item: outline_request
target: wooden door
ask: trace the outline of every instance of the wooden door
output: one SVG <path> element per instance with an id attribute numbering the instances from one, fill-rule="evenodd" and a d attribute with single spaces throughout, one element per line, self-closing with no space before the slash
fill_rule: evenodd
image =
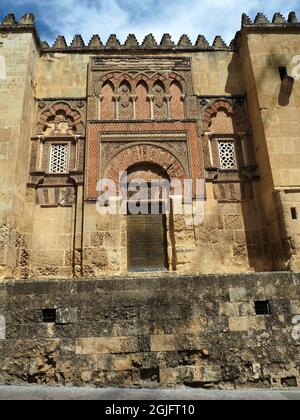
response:
<path id="1" fill-rule="evenodd" d="M 167 258 L 166 235 L 166 222 L 165 215 L 160 214 L 158 215 L 127 215 L 127 239 L 128 261 L 128 271 L 163 271 L 167 270 Z"/>

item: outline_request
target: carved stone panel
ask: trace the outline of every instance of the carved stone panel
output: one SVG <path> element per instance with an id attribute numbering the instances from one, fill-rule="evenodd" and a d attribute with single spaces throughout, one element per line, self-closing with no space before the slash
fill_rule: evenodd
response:
<path id="1" fill-rule="evenodd" d="M 38 189 L 37 188 L 36 197 L 36 203 L 43 207 L 59 207 L 57 206 L 65 207 L 69 207 L 73 205 L 75 201 L 75 191 L 73 187 L 60 188 L 50 187 L 43 187 Z"/>
<path id="2" fill-rule="evenodd" d="M 203 164 L 201 160 L 197 125 L 195 122 L 165 121 L 145 122 L 94 122 L 89 125 L 89 140 L 87 152 L 87 168 L 86 195 L 87 199 L 94 200 L 98 198 L 97 185 L 100 178 L 109 178 L 118 182 L 120 172 L 126 171 L 130 166 L 142 162 L 149 162 L 157 164 L 166 170 L 170 178 L 188 178 L 199 179 L 203 178 Z"/>
<path id="3" fill-rule="evenodd" d="M 203 143 L 204 159 L 207 180 L 220 180 L 220 171 L 227 170 L 230 180 L 236 182 L 239 180 L 239 173 L 244 172 L 249 179 L 257 178 L 255 158 L 250 127 L 244 105 L 244 98 L 224 98 L 220 97 L 215 99 L 207 98 L 202 98 L 199 102 L 201 121 L 201 126 Z M 228 157 L 231 150 L 231 162 Z"/>
<path id="4" fill-rule="evenodd" d="M 162 120 L 166 119 L 177 120 L 183 120 L 187 118 L 197 118 L 197 103 L 194 96 L 192 80 L 191 63 L 190 59 L 186 57 L 175 58 L 161 57 L 134 58 L 99 57 L 91 59 L 89 82 L 89 88 L 88 115 L 91 120 L 107 120 L 151 119 Z M 110 113 L 106 112 L 107 106 L 103 104 L 109 104 Z M 114 103 L 112 103 L 112 91 L 114 96 Z M 98 97 L 98 103 L 93 98 Z M 99 106 L 99 100 L 102 105 Z"/>
<path id="5" fill-rule="evenodd" d="M 103 176 L 107 175 L 110 171 L 110 168 L 116 169 L 118 172 L 126 169 L 132 165 L 143 161 L 156 163 L 168 167 L 171 174 L 172 162 L 179 161 L 179 166 L 176 165 L 177 168 L 182 167 L 176 175 L 179 177 L 185 176 L 187 177 L 189 173 L 188 147 L 186 141 L 160 141 L 158 142 L 145 142 L 141 143 L 133 142 L 102 142 L 102 156 L 101 160 L 102 164 L 102 170 Z M 120 167 L 116 168 L 116 163 Z"/>
<path id="6" fill-rule="evenodd" d="M 64 193 L 64 189 L 75 184 L 82 184 L 83 180 L 85 136 L 85 126 L 86 102 L 83 100 L 68 99 L 50 100 L 37 100 L 37 112 L 35 130 L 31 145 L 30 174 L 28 186 L 37 188 L 37 193 L 39 198 L 38 202 L 47 203 L 43 197 L 44 190 L 47 198 L 48 191 L 47 188 L 50 187 L 52 198 Z M 53 205 L 57 202 L 51 198 L 49 205 Z M 54 190 L 52 186 L 58 187 Z"/>
<path id="7" fill-rule="evenodd" d="M 129 84 L 125 82 L 121 84 L 119 91 L 119 119 L 122 120 L 126 120 L 133 119 L 133 110 L 131 94 L 131 88 Z"/>
<path id="8" fill-rule="evenodd" d="M 85 102 L 80 100 L 76 101 L 70 101 L 60 100 L 56 101 L 48 100 L 38 100 L 37 117 L 35 133 L 36 135 L 51 136 L 57 136 L 76 135 L 85 136 L 85 112 L 86 106 Z"/>
<path id="9" fill-rule="evenodd" d="M 156 82 L 153 88 L 153 93 L 154 99 L 153 104 L 154 102 L 154 119 L 158 119 L 159 120 L 168 118 L 167 102 L 165 94 L 165 91 L 162 83 Z"/>

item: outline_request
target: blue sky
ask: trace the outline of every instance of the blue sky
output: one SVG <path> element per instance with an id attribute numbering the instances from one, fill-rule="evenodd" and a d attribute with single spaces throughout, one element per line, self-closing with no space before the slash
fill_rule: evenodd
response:
<path id="1" fill-rule="evenodd" d="M 235 33 L 240 27 L 241 16 L 244 11 L 253 18 L 257 12 L 263 12 L 271 19 L 274 13 L 279 11 L 287 17 L 289 11 L 295 10 L 300 20 L 300 0 L 294 0 L 154 0 L 18 0 L 0 0 L 0 18 L 12 11 L 19 19 L 24 13 L 31 12 L 36 16 L 38 29 L 42 39 L 52 44 L 58 34 L 64 35 L 69 43 L 75 34 L 81 34 L 87 43 L 93 34 L 99 34 L 104 43 L 110 34 L 115 32 L 123 43 L 129 33 L 135 33 L 141 42 L 145 35 L 152 32 L 159 42 L 163 33 L 169 32 L 176 42 L 183 33 L 188 34 L 194 43 L 198 34 L 204 34 L 211 43 L 216 35 L 220 35 L 228 42 L 233 38 Z"/>

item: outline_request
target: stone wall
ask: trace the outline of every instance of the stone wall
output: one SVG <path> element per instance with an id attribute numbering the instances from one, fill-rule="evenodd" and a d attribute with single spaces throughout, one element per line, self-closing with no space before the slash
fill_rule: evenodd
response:
<path id="1" fill-rule="evenodd" d="M 0 343 L 0 382 L 11 384 L 34 383 L 54 385 L 141 386 L 151 387 L 184 385 L 194 387 L 223 388 L 300 386 L 299 328 L 296 324 L 300 314 L 300 275 L 288 273 L 261 274 L 195 277 L 179 277 L 167 276 L 68 281 L 49 281 L 22 282 L 8 281 L 0 285 L 0 316 L 2 320 L 2 335 Z M 270 315 L 257 315 L 255 302 L 270 302 Z M 56 323 L 43 323 L 43 309 L 56 309 Z M 2 336 L 6 325 L 6 339 Z"/>
<path id="2" fill-rule="evenodd" d="M 291 215 L 291 207 L 282 211 L 282 202 L 288 203 L 292 192 L 294 205 L 297 209 L 299 199 L 294 197 L 299 194 L 299 98 L 299 80 L 294 80 L 291 90 L 285 88 L 285 82 L 280 78 L 279 67 L 286 67 L 287 75 L 292 76 L 295 65 L 294 58 L 299 52 L 297 31 L 287 28 L 278 31 L 265 17 L 261 16 L 261 31 L 255 31 L 255 25 L 248 24 L 243 27 L 241 34 L 237 37 L 239 48 L 240 59 L 247 96 L 249 115 L 252 127 L 257 162 L 260 168 L 261 181 L 260 186 L 267 220 L 269 243 L 276 262 L 275 268 L 279 270 L 284 269 L 298 270 L 299 259 L 296 255 L 299 245 L 299 238 L 297 224 L 293 222 Z M 289 230 L 292 222 L 295 229 Z M 290 236 L 287 239 L 287 228 L 290 232 Z M 286 193 L 286 197 L 281 196 Z"/>
<path id="3" fill-rule="evenodd" d="M 49 53 L 41 55 L 39 73 L 37 84 L 37 98 L 81 98 L 86 96 L 87 76 L 87 72 L 89 60 L 89 55 L 81 54 L 74 54 Z"/>
<path id="4" fill-rule="evenodd" d="M 75 244 L 74 240 L 75 232 L 75 227 L 76 209 L 75 205 L 68 207 L 42 207 L 35 202 L 36 194 L 36 190 L 28 190 L 27 195 L 26 209 L 24 219 L 23 237 L 26 242 L 27 261 L 21 267 L 21 274 L 22 278 L 57 277 L 64 278 L 73 276 L 76 264 L 74 260 L 75 256 Z"/>
<path id="5" fill-rule="evenodd" d="M 86 96 L 87 82 L 87 74 L 90 58 L 95 56 L 95 54 L 70 54 L 54 52 L 41 54 L 39 73 L 37 84 L 37 98 L 80 98 Z M 198 52 L 193 53 L 176 51 L 166 54 L 162 52 L 159 56 L 176 57 L 192 57 L 193 63 L 194 83 L 195 93 L 199 95 L 207 95 L 207 86 L 210 86 L 210 95 L 242 95 L 244 90 L 240 64 L 236 55 L 232 51 Z M 115 53 L 112 51 L 102 51 L 101 56 L 105 55 L 118 57 L 119 53 Z M 133 51 L 129 53 L 129 57 L 136 57 L 136 53 Z M 68 67 L 68 72 L 64 71 Z"/>
<path id="6" fill-rule="evenodd" d="M 178 273 L 201 274 L 212 274 L 272 271 L 274 267 L 274 261 L 268 247 L 268 241 L 266 229 L 262 229 L 262 210 L 254 200 L 248 200 L 242 203 L 218 203 L 213 196 L 212 190 L 208 185 L 207 192 L 208 198 L 204 205 L 205 209 L 204 220 L 200 226 L 190 226 L 190 218 L 182 215 L 167 215 L 166 231 L 168 247 L 167 252 L 169 271 Z M 83 248 L 83 275 L 90 278 L 96 278 L 103 275 L 124 275 L 128 272 L 127 263 L 127 217 L 123 215 L 99 215 L 94 202 L 85 203 L 84 237 Z"/>
<path id="7" fill-rule="evenodd" d="M 264 214 L 260 200 L 260 195 L 256 193 L 255 199 L 246 200 L 240 203 L 219 203 L 213 196 L 210 186 L 207 186 L 208 201 L 205 204 L 205 212 L 203 225 L 190 228 L 190 237 L 195 233 L 195 251 L 190 264 L 186 266 L 186 272 L 199 273 L 230 273 L 255 272 L 272 271 L 274 266 L 273 256 L 268 249 L 268 239 L 264 225 Z M 183 243 L 182 247 L 188 248 L 187 243 Z M 189 234 L 186 229 L 184 235 Z"/>
<path id="8" fill-rule="evenodd" d="M 4 63 L 5 73 L 0 80 L 0 107 L 1 111 L 0 122 L 0 250 L 0 277 L 18 275 L 19 264 L 23 247 L 22 226 L 26 189 L 26 184 L 28 177 L 30 140 L 34 114 L 34 103 L 35 87 L 38 65 L 38 53 L 34 38 L 30 33 L 0 33 L 0 55 Z"/>
<path id="9" fill-rule="evenodd" d="M 202 35 L 193 45 L 187 36 L 182 36 L 177 46 L 166 33 L 160 44 L 149 34 L 141 45 L 132 34 L 122 45 L 114 35 L 105 44 L 95 35 L 87 46 L 78 35 L 68 47 L 63 37 L 58 37 L 52 48 L 39 40 L 32 15 L 27 14 L 18 23 L 13 15 L 8 15 L 0 25 L 0 60 L 1 65 L 0 92 L 0 278 L 14 277 L 25 278 L 80 276 L 95 277 L 105 274 L 116 275 L 127 272 L 126 217 L 99 218 L 92 200 L 97 200 L 96 183 L 100 176 L 116 174 L 137 161 L 126 157 L 127 151 L 114 157 L 114 153 L 125 142 L 154 141 L 176 154 L 178 162 L 169 169 L 168 175 L 180 177 L 183 169 L 186 177 L 206 178 L 205 224 L 191 228 L 179 217 L 167 222 L 169 261 L 173 271 L 197 274 L 281 270 L 299 271 L 300 258 L 299 197 L 299 81 L 295 79 L 291 93 L 286 91 L 277 68 L 285 65 L 288 74 L 292 74 L 293 58 L 297 55 L 299 23 L 292 12 L 287 20 L 277 13 L 272 22 L 259 13 L 253 22 L 243 15 L 242 28 L 229 47 L 218 36 L 210 46 Z M 134 117 L 140 118 L 139 101 L 145 100 L 145 94 L 130 96 L 131 101 L 137 100 L 135 116 L 133 104 L 129 100 L 130 123 L 123 126 L 119 120 L 110 125 L 101 119 L 101 83 L 106 80 L 108 68 L 115 74 L 107 80 L 115 80 L 123 73 L 135 80 L 133 69 L 146 66 L 154 84 L 160 73 L 151 75 L 153 64 L 159 71 L 166 70 L 167 103 L 162 103 L 162 123 L 150 120 L 149 107 L 143 124 Z M 70 153 L 69 178 L 49 175 L 50 144 L 57 136 L 69 144 Z M 224 135 L 226 140 L 234 137 L 239 162 L 235 171 L 222 170 L 219 161 L 217 143 Z M 144 148 L 146 155 L 136 155 L 145 162 L 151 153 L 155 163 L 163 167 L 171 157 L 152 145 Z M 175 110 L 172 121 L 172 85 L 181 108 L 180 114 Z M 60 198 L 69 196 L 70 188 L 74 199 L 62 204 Z M 191 130 L 186 139 L 180 138 L 190 125 Z M 45 202 L 45 196 L 56 197 L 54 202 Z M 182 80 L 182 92 L 173 81 Z M 160 96 L 159 91 L 154 99 L 154 110 Z M 74 128 L 68 125 L 75 117 Z M 118 125 L 120 132 L 112 133 Z M 141 128 L 146 131 L 140 139 Z M 85 127 L 90 129 L 86 138 Z M 183 103 L 186 109 L 183 119 Z M 54 131 L 55 124 L 61 128 Z"/>
<path id="10" fill-rule="evenodd" d="M 127 263 L 126 224 L 125 216 L 119 215 L 99 215 L 96 209 L 96 202 L 85 203 L 84 233 L 83 252 L 83 275 L 86 277 L 97 277 L 105 274 L 112 275 L 127 271 Z"/>

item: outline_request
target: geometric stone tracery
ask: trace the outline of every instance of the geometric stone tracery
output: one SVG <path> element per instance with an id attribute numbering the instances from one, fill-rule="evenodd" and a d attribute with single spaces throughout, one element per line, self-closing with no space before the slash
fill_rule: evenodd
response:
<path id="1" fill-rule="evenodd" d="M 224 169 L 237 169 L 237 163 L 235 150 L 234 141 L 219 140 L 218 143 L 218 147 L 219 151 L 221 168 Z"/>
<path id="2" fill-rule="evenodd" d="M 125 81 L 120 85 L 119 92 L 119 119 L 132 119 L 133 117 L 133 109 L 131 95 L 131 87 L 129 83 Z"/>
<path id="3" fill-rule="evenodd" d="M 154 104 L 154 118 L 157 119 L 166 119 L 168 118 L 166 94 L 164 85 L 161 81 L 157 81 L 154 86 L 153 88 Z"/>
<path id="4" fill-rule="evenodd" d="M 50 167 L 50 172 L 53 173 L 64 173 L 67 171 L 68 157 L 68 145 L 64 144 L 55 144 L 51 146 Z"/>

